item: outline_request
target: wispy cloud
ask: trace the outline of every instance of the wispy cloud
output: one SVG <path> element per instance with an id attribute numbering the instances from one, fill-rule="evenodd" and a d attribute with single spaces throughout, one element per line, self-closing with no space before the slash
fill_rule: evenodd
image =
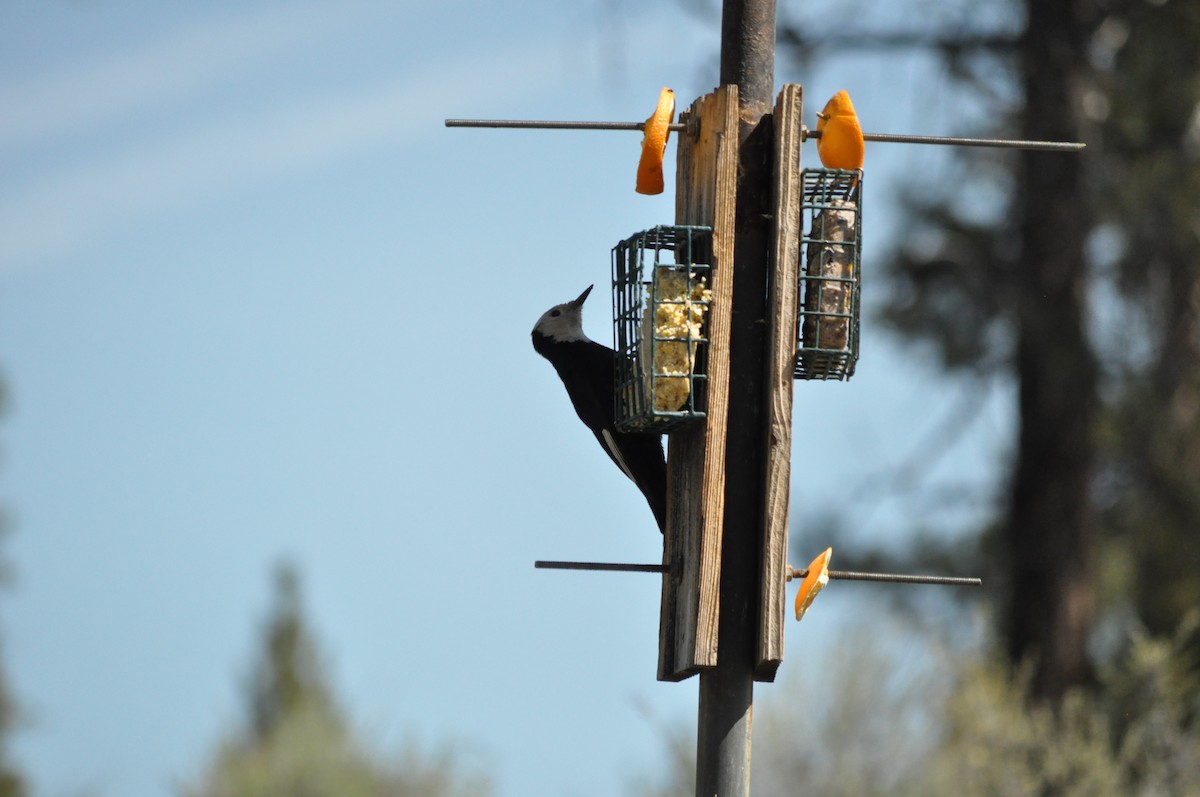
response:
<path id="1" fill-rule="evenodd" d="M 148 141 L 128 142 L 121 150 L 97 152 L 90 162 L 39 172 L 23 183 L 0 188 L 0 268 L 13 269 L 77 249 L 102 231 L 216 192 L 231 190 L 377 146 L 401 147 L 418 136 L 433 134 L 440 120 L 433 117 L 449 95 L 465 109 L 491 104 L 501 95 L 543 90 L 547 81 L 561 79 L 546 64 L 555 64 L 556 45 L 511 42 L 500 52 L 445 53 L 445 63 L 428 63 L 418 71 L 304 100 L 292 105 L 264 108 L 255 114 L 213 118 L 204 125 Z M 136 91 L 128 88 L 111 90 L 131 102 L 144 103 L 152 93 L 144 84 Z"/>
<path id="2" fill-rule="evenodd" d="M 184 96 L 205 85 L 231 80 L 253 63 L 271 59 L 363 24 L 374 6 L 348 3 L 345 9 L 333 15 L 325 2 L 279 4 L 193 23 L 137 47 L 83 63 L 69 63 L 47 73 L 0 83 L 0 151 L 9 154 L 44 138 L 64 132 L 80 131 L 162 100 Z"/>

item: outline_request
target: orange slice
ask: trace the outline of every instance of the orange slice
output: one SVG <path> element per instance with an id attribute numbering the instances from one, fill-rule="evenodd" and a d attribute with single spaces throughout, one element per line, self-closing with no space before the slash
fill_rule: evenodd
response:
<path id="1" fill-rule="evenodd" d="M 828 582 L 828 565 L 832 551 L 831 546 L 814 559 L 807 568 L 807 573 L 799 588 L 795 602 L 796 620 L 801 620 L 818 593 L 823 589 Z"/>
<path id="2" fill-rule="evenodd" d="M 853 170 L 861 168 L 864 160 L 864 140 L 858 117 L 847 92 L 843 90 L 834 95 L 828 102 L 822 112 L 818 113 L 817 130 L 823 134 L 817 141 L 818 157 L 826 168 L 835 169 Z"/>
<path id="3" fill-rule="evenodd" d="M 670 125 L 674 118 L 675 103 L 673 90 L 664 87 L 660 93 L 656 110 L 645 122 L 641 154 L 636 177 L 636 192 L 651 195 L 662 193 L 664 189 L 663 162 Z"/>

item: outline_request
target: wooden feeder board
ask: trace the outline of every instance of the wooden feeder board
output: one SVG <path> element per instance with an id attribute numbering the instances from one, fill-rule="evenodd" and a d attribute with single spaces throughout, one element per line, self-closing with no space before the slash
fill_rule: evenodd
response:
<path id="1" fill-rule="evenodd" d="M 712 301 L 709 320 L 708 375 L 706 422 L 668 434 L 668 474 L 667 525 L 664 537 L 664 567 L 660 624 L 658 679 L 678 681 L 716 663 L 719 609 L 720 561 L 724 507 L 725 440 L 729 393 L 729 345 L 732 310 L 732 275 L 738 145 L 737 86 L 726 86 L 695 101 L 680 117 L 685 129 L 678 140 L 676 223 L 712 227 L 711 259 Z"/>
<path id="2" fill-rule="evenodd" d="M 732 278 L 738 157 L 737 87 L 730 84 L 698 99 L 679 117 L 683 127 L 677 149 L 676 224 L 712 227 L 712 312 L 709 325 L 707 422 L 668 435 L 668 521 L 664 544 L 658 679 L 678 682 L 717 662 L 720 573 L 725 481 L 725 441 L 729 387 L 729 340 L 732 311 Z M 760 588 L 755 670 L 757 679 L 771 681 L 783 659 L 793 384 L 798 299 L 800 148 L 802 137 L 802 88 L 788 83 L 777 97 L 774 116 L 775 140 L 772 198 L 775 231 L 769 277 L 766 427 L 765 434 L 765 480 L 759 580 Z"/>

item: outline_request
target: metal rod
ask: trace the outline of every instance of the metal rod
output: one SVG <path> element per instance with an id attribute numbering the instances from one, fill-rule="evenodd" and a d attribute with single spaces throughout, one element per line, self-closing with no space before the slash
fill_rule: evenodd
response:
<path id="1" fill-rule="evenodd" d="M 942 576 L 876 573 L 831 570 L 827 572 L 830 579 L 835 579 L 895 583 L 948 585 L 953 586 L 982 586 L 981 578 Z M 789 568 L 789 580 L 804 578 L 807 574 L 807 569 Z"/>
<path id="2" fill-rule="evenodd" d="M 609 130 L 632 130 L 640 131 L 644 129 L 645 122 L 570 121 L 524 120 L 449 119 L 445 119 L 445 127 L 524 129 Z M 668 128 L 673 131 L 682 131 L 686 126 L 681 123 L 671 123 Z"/>
<path id="3" fill-rule="evenodd" d="M 662 574 L 668 572 L 668 566 L 660 564 L 638 564 L 616 563 L 557 561 L 547 561 L 539 560 L 534 563 L 535 568 L 544 569 L 632 572 L 657 573 Z"/>
<path id="4" fill-rule="evenodd" d="M 1067 151 L 1079 151 L 1086 148 L 1086 143 L 979 138 L 873 133 L 863 133 L 864 140 L 887 143 L 904 143 L 999 148 L 1010 148 L 1036 150 Z M 803 140 L 821 138 L 821 131 L 811 130 L 806 127 L 801 130 Z"/>
<path id="5" fill-rule="evenodd" d="M 827 572 L 831 579 L 850 580 L 891 583 L 926 584 L 958 586 L 982 586 L 981 578 L 923 575 L 877 573 L 850 571 L 831 570 Z M 614 563 L 544 560 L 539 560 L 533 564 L 538 569 L 576 570 L 585 571 L 631 572 L 663 574 L 668 572 L 668 566 L 660 564 Z M 807 575 L 807 569 L 789 568 L 788 580 L 803 578 Z"/>
<path id="6" fill-rule="evenodd" d="M 875 133 L 864 133 L 864 140 L 874 142 L 1000 148 L 1059 151 L 1080 151 L 1086 148 L 1086 143 L 939 136 Z M 529 120 L 445 119 L 445 127 L 521 129 L 589 130 L 611 130 L 640 131 L 644 129 L 644 122 L 575 121 Z M 804 127 L 801 134 L 804 140 L 821 138 L 821 132 Z M 684 123 L 672 123 L 668 128 L 673 131 L 685 130 Z"/>

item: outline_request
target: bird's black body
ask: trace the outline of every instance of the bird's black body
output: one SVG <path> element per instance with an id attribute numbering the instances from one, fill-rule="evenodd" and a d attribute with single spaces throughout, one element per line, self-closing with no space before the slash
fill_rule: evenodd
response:
<path id="1" fill-rule="evenodd" d="M 591 431 L 612 460 L 639 488 L 649 504 L 661 531 L 666 525 L 666 465 L 660 435 L 620 433 L 615 429 L 615 351 L 588 338 L 582 333 L 581 306 L 591 287 L 576 300 L 550 309 L 539 321 L 532 333 L 533 348 L 552 364 L 566 388 L 578 416 Z"/>

